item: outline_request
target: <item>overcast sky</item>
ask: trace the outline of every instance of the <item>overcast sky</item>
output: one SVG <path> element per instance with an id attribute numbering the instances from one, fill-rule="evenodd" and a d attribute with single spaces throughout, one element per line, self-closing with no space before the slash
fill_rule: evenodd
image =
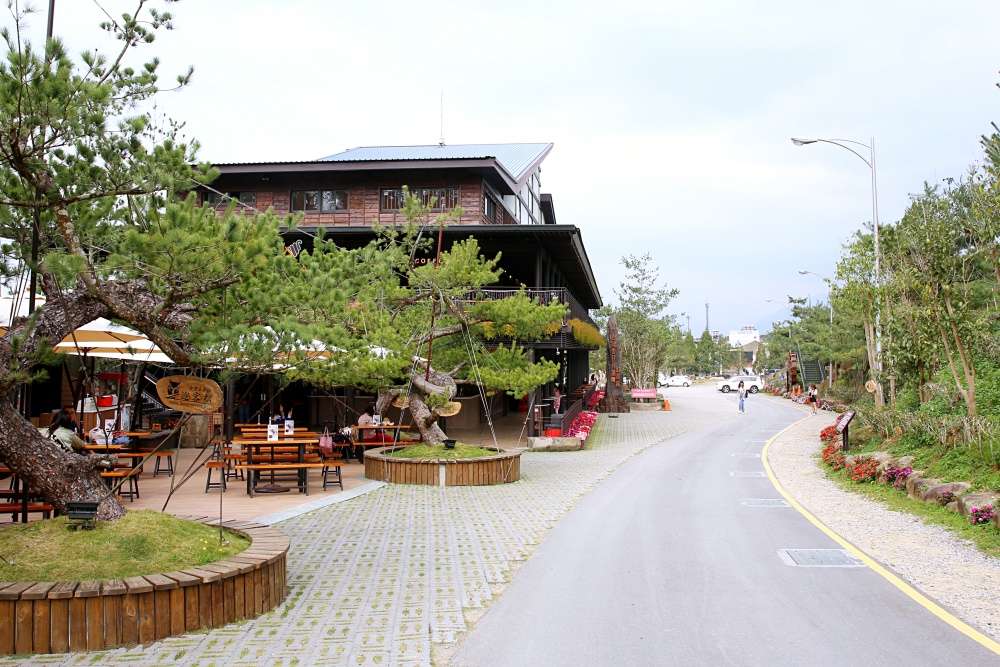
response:
<path id="1" fill-rule="evenodd" d="M 959 176 L 981 156 L 979 138 L 1000 115 L 1000 3 L 990 0 L 949 3 L 921 0 L 761 1 L 546 1 L 487 3 L 448 1 L 190 0 L 172 5 L 175 30 L 160 36 L 148 52 L 160 56 L 165 76 L 195 65 L 194 85 L 160 100 L 167 115 L 187 122 L 187 133 L 202 143 L 201 159 L 218 162 L 311 160 L 356 146 L 436 144 L 441 136 L 441 91 L 445 143 L 554 142 L 554 149 L 543 164 L 542 190 L 553 194 L 558 222 L 579 225 L 606 304 L 623 278 L 621 256 L 649 252 L 666 284 L 681 291 L 670 311 L 697 333 L 705 329 L 705 302 L 710 303 L 710 327 L 725 332 L 750 323 L 764 330 L 788 313 L 766 299 L 827 295 L 822 279 L 797 274 L 800 268 L 832 276 L 842 241 L 871 218 L 871 171 L 858 157 L 831 145 L 792 146 L 790 136 L 875 140 L 881 222 L 894 222 L 923 183 Z M 98 44 L 101 9 L 93 0 L 56 0 L 55 31 L 76 51 Z M 44 36 L 46 0 L 37 0 L 32 32 Z M 103 0 L 101 5 L 114 15 L 133 9 L 137 1 Z"/>

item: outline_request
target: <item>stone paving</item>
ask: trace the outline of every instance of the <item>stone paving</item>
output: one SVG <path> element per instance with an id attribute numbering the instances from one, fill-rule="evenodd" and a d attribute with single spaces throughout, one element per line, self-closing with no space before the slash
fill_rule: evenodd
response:
<path id="1" fill-rule="evenodd" d="M 737 415 L 731 401 L 695 393 L 672 398 L 672 412 L 638 412 L 613 418 L 601 415 L 585 452 L 525 453 L 522 458 L 520 482 L 503 486 L 445 488 L 403 485 L 372 486 L 372 492 L 274 523 L 291 537 L 288 600 L 272 612 L 253 620 L 204 633 L 172 638 L 151 645 L 89 654 L 49 655 L 0 659 L 0 665 L 182 665 L 194 667 L 330 665 L 405 667 L 445 663 L 454 644 L 502 588 L 540 540 L 581 497 L 631 457 L 664 439 Z"/>

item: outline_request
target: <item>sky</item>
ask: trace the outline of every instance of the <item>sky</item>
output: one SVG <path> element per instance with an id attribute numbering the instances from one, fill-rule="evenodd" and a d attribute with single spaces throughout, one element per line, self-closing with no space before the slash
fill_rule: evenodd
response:
<path id="1" fill-rule="evenodd" d="M 880 224 L 899 220 L 912 194 L 949 177 L 959 178 L 981 158 L 980 138 L 1000 116 L 1000 2 L 984 0 L 949 3 L 921 0 L 810 1 L 668 0 L 459 2 L 446 0 L 338 2 L 326 0 L 192 0 L 170 4 L 174 27 L 139 55 L 159 57 L 164 81 L 194 65 L 192 85 L 159 98 L 159 112 L 186 122 L 185 133 L 201 143 L 200 159 L 219 163 L 311 160 L 357 146 L 436 144 L 442 136 L 446 143 L 552 142 L 555 147 L 542 165 L 542 190 L 554 197 L 557 222 L 579 226 L 605 303 L 614 302 L 624 256 L 649 254 L 663 284 L 680 291 L 668 311 L 698 336 L 707 326 L 725 333 L 751 323 L 764 332 L 789 315 L 782 304 L 792 297 L 826 301 L 826 282 L 799 269 L 832 277 L 843 242 L 872 219 L 871 170 L 857 157 L 830 143 L 795 147 L 790 136 L 875 142 Z M 133 10 L 138 0 L 55 0 L 55 33 L 75 52 L 106 44 L 97 25 L 104 16 Z M 36 0 L 30 33 L 44 38 L 47 0 Z"/>

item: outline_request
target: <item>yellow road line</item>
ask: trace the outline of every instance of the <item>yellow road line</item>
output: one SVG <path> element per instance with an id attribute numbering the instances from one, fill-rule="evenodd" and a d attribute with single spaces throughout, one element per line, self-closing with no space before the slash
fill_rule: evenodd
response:
<path id="1" fill-rule="evenodd" d="M 899 577 L 886 569 L 868 555 L 840 536 L 820 521 L 788 494 L 779 483 L 770 466 L 767 457 L 770 445 L 784 433 L 809 417 L 806 417 L 781 430 L 769 439 L 763 448 L 761 457 L 767 476 L 780 494 L 801 514 L 813 524 L 832 539 L 857 557 L 870 568 L 912 599 L 950 626 L 997 654 L 1000 655 L 1000 644 L 975 629 L 956 617 L 928 598 Z"/>

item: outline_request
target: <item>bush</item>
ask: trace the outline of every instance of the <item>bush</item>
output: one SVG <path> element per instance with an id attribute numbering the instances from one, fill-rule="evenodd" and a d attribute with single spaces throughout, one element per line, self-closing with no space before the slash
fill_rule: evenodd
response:
<path id="1" fill-rule="evenodd" d="M 843 469 L 845 465 L 845 458 L 839 444 L 829 443 L 822 451 L 822 461 L 833 470 L 836 471 Z"/>
<path id="2" fill-rule="evenodd" d="M 904 488 L 906 484 L 906 480 L 912 472 L 912 468 L 908 466 L 907 468 L 891 467 L 887 468 L 884 477 L 886 482 L 896 488 Z"/>
<path id="3" fill-rule="evenodd" d="M 989 524 L 992 520 L 994 516 L 994 513 L 992 505 L 983 505 L 985 506 L 971 508 L 970 517 L 971 524 Z"/>
<path id="4" fill-rule="evenodd" d="M 878 463 L 875 459 L 868 457 L 858 457 L 855 461 L 853 466 L 850 471 L 850 476 L 851 480 L 858 483 L 873 482 L 876 480 Z"/>

